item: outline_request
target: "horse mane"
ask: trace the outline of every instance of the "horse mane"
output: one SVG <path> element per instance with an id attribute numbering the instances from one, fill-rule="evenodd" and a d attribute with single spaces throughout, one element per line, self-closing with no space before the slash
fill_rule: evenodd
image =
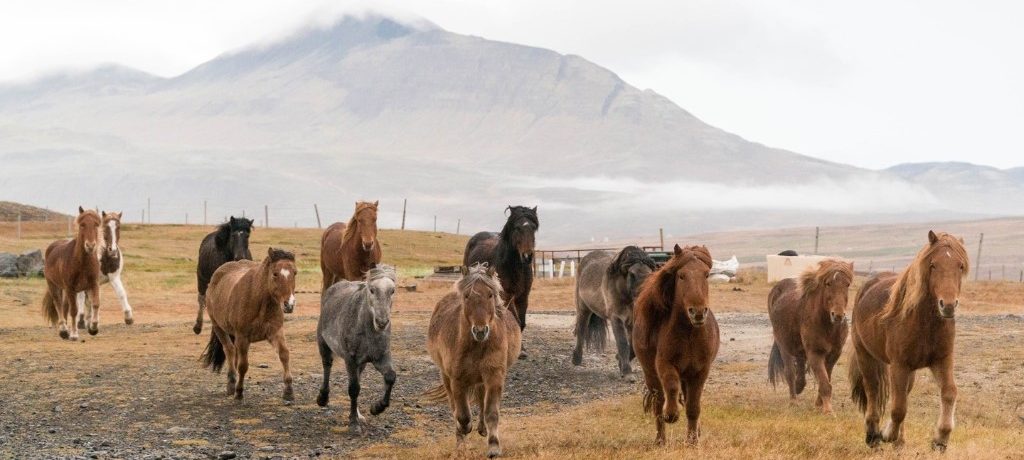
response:
<path id="1" fill-rule="evenodd" d="M 619 252 L 609 265 L 606 271 L 609 277 L 622 276 L 628 274 L 629 268 L 636 264 L 642 264 L 648 267 L 653 271 L 657 269 L 656 262 L 644 251 L 636 246 L 627 246 Z"/>
<path id="2" fill-rule="evenodd" d="M 490 270 L 488 263 L 484 262 L 482 263 L 476 263 L 469 267 L 466 274 L 455 283 L 455 289 L 461 298 L 463 292 L 472 288 L 472 286 L 478 282 L 484 283 L 494 294 L 494 299 L 497 315 L 500 317 L 504 308 L 501 303 L 503 292 L 500 281 L 496 273 Z"/>
<path id="3" fill-rule="evenodd" d="M 539 230 L 539 220 L 535 208 L 528 208 L 524 206 L 508 206 L 505 211 L 509 211 L 509 216 L 500 233 L 501 238 L 505 240 L 511 237 L 511 235 L 515 227 L 515 222 L 519 220 L 520 217 L 524 217 L 532 223 L 535 231 Z"/>
<path id="4" fill-rule="evenodd" d="M 390 265 L 379 264 L 365 272 L 364 278 L 364 282 L 368 284 L 373 281 L 384 278 L 389 278 L 392 282 L 396 281 L 396 268 Z"/>
<path id="5" fill-rule="evenodd" d="M 244 217 L 235 219 L 232 215 L 229 220 L 218 225 L 215 236 L 215 244 L 218 249 L 223 249 L 228 243 L 230 239 L 230 235 L 233 229 L 232 223 L 239 224 L 244 223 L 244 226 L 248 228 L 251 233 L 252 229 L 252 225 L 253 221 Z"/>
<path id="6" fill-rule="evenodd" d="M 355 211 L 348 222 L 343 234 L 342 239 L 343 242 L 348 241 L 355 235 L 355 230 L 358 222 L 357 219 L 359 213 L 366 209 L 372 208 L 376 209 L 376 205 L 377 204 L 365 201 L 358 201 L 356 205 Z"/>
<path id="7" fill-rule="evenodd" d="M 91 216 L 97 220 L 97 222 L 102 223 L 103 219 L 100 217 L 99 213 L 93 210 L 85 210 L 81 213 L 75 218 L 74 223 L 76 226 L 81 223 L 82 219 L 87 216 Z"/>
<path id="8" fill-rule="evenodd" d="M 799 284 L 803 299 L 813 299 L 818 292 L 828 279 L 837 276 L 842 276 L 851 282 L 854 276 L 852 263 L 833 259 L 826 259 L 819 262 L 816 267 L 810 267 L 803 272 L 799 278 Z"/>
<path id="9" fill-rule="evenodd" d="M 927 245 L 919 251 L 915 258 L 900 275 L 891 288 L 889 297 L 880 318 L 886 320 L 898 317 L 904 318 L 922 304 L 928 292 L 929 259 L 938 250 L 948 250 L 951 256 L 963 264 L 964 270 L 962 275 L 966 276 L 969 271 L 969 259 L 965 247 L 959 238 L 944 232 L 935 233 L 935 242 Z"/>
<path id="10" fill-rule="evenodd" d="M 693 245 L 682 248 L 681 252 L 672 256 L 664 265 L 645 281 L 636 301 L 636 305 L 649 305 L 660 311 L 668 311 L 673 299 L 676 280 L 675 272 L 681 267 L 693 260 L 697 260 L 704 264 L 710 269 L 712 265 L 712 261 L 709 250 L 704 246 Z"/>

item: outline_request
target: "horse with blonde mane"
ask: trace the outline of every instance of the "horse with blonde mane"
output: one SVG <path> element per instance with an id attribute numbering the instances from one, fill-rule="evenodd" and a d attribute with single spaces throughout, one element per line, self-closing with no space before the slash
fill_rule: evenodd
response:
<path id="1" fill-rule="evenodd" d="M 339 222 L 334 223 L 327 228 L 322 235 L 320 260 L 323 278 L 321 293 L 325 292 L 332 285 L 341 280 L 362 281 L 366 272 L 381 262 L 382 252 L 377 239 L 377 218 L 379 201 L 371 202 L 360 201 L 355 203 L 355 211 L 347 224 Z"/>
<path id="2" fill-rule="evenodd" d="M 917 369 L 929 368 L 940 387 L 941 410 L 932 442 L 933 449 L 945 452 L 953 426 L 957 389 L 953 373 L 956 310 L 959 305 L 962 282 L 969 270 L 969 260 L 962 240 L 949 234 L 929 231 L 928 242 L 901 274 L 883 273 L 872 278 L 859 290 L 855 301 L 852 332 L 854 349 L 849 372 L 852 389 L 852 399 L 865 414 L 866 444 L 876 448 L 882 441 L 900 445 L 904 442 L 904 421 L 907 411 L 907 402 Z M 879 418 L 892 393 L 891 420 L 883 431 L 879 431 Z"/>
<path id="3" fill-rule="evenodd" d="M 790 398 L 795 399 L 803 390 L 806 384 L 806 368 L 808 364 L 818 383 L 818 396 L 815 403 L 825 414 L 832 414 L 832 388 L 831 381 L 832 371 L 841 354 L 849 330 L 845 313 L 850 286 L 853 280 L 853 263 L 827 259 L 804 271 L 798 281 L 791 279 L 782 280 L 773 287 L 768 296 L 768 308 L 773 330 L 774 340 L 769 359 L 769 380 L 774 387 L 778 379 L 784 379 L 789 389 Z"/>

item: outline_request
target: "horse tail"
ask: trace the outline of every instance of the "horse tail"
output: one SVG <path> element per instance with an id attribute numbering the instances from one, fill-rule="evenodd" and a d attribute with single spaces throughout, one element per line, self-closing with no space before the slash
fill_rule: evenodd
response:
<path id="1" fill-rule="evenodd" d="M 447 401 L 448 398 L 447 391 L 442 383 L 436 387 L 429 390 L 423 393 L 423 397 L 429 402 L 434 403 L 438 403 L 443 401 Z"/>
<path id="2" fill-rule="evenodd" d="M 659 401 L 659 390 L 648 387 L 645 390 L 643 400 L 643 409 L 644 413 L 653 413 L 655 406 Z"/>
<path id="3" fill-rule="evenodd" d="M 585 347 L 591 350 L 603 353 L 605 350 L 607 339 L 607 320 L 590 311 L 578 312 L 581 317 L 577 320 L 576 331 L 577 336 L 582 335 Z"/>
<path id="4" fill-rule="evenodd" d="M 888 399 L 889 385 L 886 365 L 869 357 L 864 360 L 869 364 L 862 369 L 860 355 L 855 349 L 849 364 L 849 377 L 851 384 L 851 400 L 856 403 L 862 413 L 866 411 L 869 403 L 874 403 L 879 410 L 884 410 Z M 869 401 L 866 390 L 865 383 L 870 379 L 876 389 L 873 401 Z"/>
<path id="5" fill-rule="evenodd" d="M 204 368 L 210 368 L 214 372 L 220 372 L 226 360 L 226 355 L 223 346 L 216 333 L 211 333 L 209 342 L 204 352 L 200 358 Z"/>
<path id="6" fill-rule="evenodd" d="M 45 319 L 50 326 L 55 326 L 59 321 L 59 314 L 52 290 L 48 286 L 44 295 L 42 303 L 42 313 Z"/>
<path id="7" fill-rule="evenodd" d="M 769 360 L 768 373 L 768 380 L 775 389 L 778 382 L 784 375 L 784 363 L 780 348 L 777 343 L 773 342 Z"/>

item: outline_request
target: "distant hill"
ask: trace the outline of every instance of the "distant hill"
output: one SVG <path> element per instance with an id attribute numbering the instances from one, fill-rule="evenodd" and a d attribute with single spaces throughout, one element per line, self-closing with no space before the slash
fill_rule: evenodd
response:
<path id="1" fill-rule="evenodd" d="M 38 207 L 6 201 L 0 201 L 0 221 L 11 222 L 16 221 L 20 215 L 22 221 L 62 221 L 68 218 L 69 216 Z"/>
<path id="2" fill-rule="evenodd" d="M 409 227 L 430 228 L 433 215 L 451 231 L 459 218 L 465 231 L 500 228 L 506 204 L 540 205 L 543 241 L 576 241 L 652 233 L 660 226 L 677 232 L 782 225 L 852 223 L 864 217 L 909 219 L 1024 211 L 1024 206 L 981 194 L 964 201 L 948 201 L 932 186 L 890 171 L 873 171 L 821 160 L 755 143 L 707 124 L 655 91 L 636 89 L 611 71 L 575 55 L 452 33 L 429 24 L 408 24 L 373 15 L 362 18 L 348 17 L 327 28 L 303 30 L 286 39 L 225 54 L 171 79 L 113 65 L 78 74 L 58 75 L 0 89 L 0 188 L 8 199 L 73 206 L 82 201 L 138 213 L 152 197 L 154 221 L 181 222 L 186 213 L 197 216 L 205 199 L 217 217 L 270 207 L 278 224 L 314 225 L 313 202 L 332 219 L 346 219 L 356 198 L 381 199 L 383 226 L 399 226 L 402 198 L 410 199 Z"/>

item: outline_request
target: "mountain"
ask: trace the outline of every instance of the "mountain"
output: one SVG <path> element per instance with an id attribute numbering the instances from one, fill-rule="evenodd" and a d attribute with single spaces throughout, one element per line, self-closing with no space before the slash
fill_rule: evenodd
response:
<path id="1" fill-rule="evenodd" d="M 706 124 L 656 92 L 634 88 L 610 71 L 577 56 L 448 32 L 430 24 L 408 24 L 374 15 L 361 18 L 348 17 L 327 28 L 304 30 L 277 42 L 224 54 L 177 77 L 163 78 L 111 64 L 87 73 L 52 76 L 24 85 L 0 87 L 0 187 L 11 200 L 59 204 L 71 210 L 79 201 L 138 211 L 152 197 L 156 221 L 181 221 L 186 211 L 197 217 L 207 199 L 216 217 L 270 205 L 274 225 L 313 225 L 313 202 L 333 221 L 349 216 L 352 201 L 363 198 L 383 200 L 382 226 L 398 226 L 400 199 L 410 199 L 410 227 L 428 228 L 434 214 L 448 231 L 459 218 L 464 229 L 498 228 L 505 204 L 539 204 L 545 241 L 572 241 L 655 232 L 658 227 L 701 232 L 725 227 L 857 221 L 867 213 L 880 219 L 933 215 L 947 210 L 932 188 L 894 171 L 869 171 L 760 145 Z M 978 208 L 965 205 L 951 210 L 968 214 Z"/>
<path id="2" fill-rule="evenodd" d="M 1024 208 L 1024 167 L 1004 169 L 961 162 L 904 163 L 885 170 L 911 182 L 919 184 L 927 189 L 951 209 L 973 209 L 977 212 L 989 214 L 1012 213 L 1021 213 Z"/>

